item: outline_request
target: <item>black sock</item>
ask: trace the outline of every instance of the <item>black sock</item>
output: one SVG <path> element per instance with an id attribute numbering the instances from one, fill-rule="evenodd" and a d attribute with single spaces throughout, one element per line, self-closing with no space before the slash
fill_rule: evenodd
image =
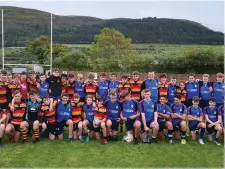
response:
<path id="1" fill-rule="evenodd" d="M 173 136 L 173 130 L 168 130 L 168 134 L 169 140 L 172 140 Z"/>
<path id="2" fill-rule="evenodd" d="M 2 142 L 2 138 L 0 138 L 0 144 Z"/>

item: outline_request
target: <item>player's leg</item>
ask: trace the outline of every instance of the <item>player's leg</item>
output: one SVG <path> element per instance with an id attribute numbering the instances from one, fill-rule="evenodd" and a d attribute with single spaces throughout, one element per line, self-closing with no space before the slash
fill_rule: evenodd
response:
<path id="1" fill-rule="evenodd" d="M 138 142 L 138 138 L 140 137 L 141 129 L 141 122 L 139 120 L 135 120 L 134 125 L 135 132 L 134 137 L 134 143 L 137 144 Z"/>
<path id="2" fill-rule="evenodd" d="M 118 141 L 118 132 L 119 124 L 115 119 L 114 121 L 113 119 L 111 128 L 112 130 L 112 141 Z"/>
<path id="3" fill-rule="evenodd" d="M 153 132 L 152 135 L 151 143 L 158 143 L 156 138 L 159 130 L 159 126 L 158 122 L 151 122 L 150 126 L 148 127 L 152 128 Z"/>
<path id="4" fill-rule="evenodd" d="M 213 137 L 212 136 L 215 131 L 214 132 L 214 127 L 216 126 L 209 127 L 209 125 L 208 127 L 209 123 L 206 124 L 206 129 L 208 137 L 209 142 L 210 141 L 213 141 Z"/>
<path id="5" fill-rule="evenodd" d="M 163 122 L 158 122 L 159 126 L 159 128 L 158 135 L 160 140 L 163 140 L 165 138 L 164 134 L 165 122 L 161 121 Z"/>
<path id="6" fill-rule="evenodd" d="M 55 138 L 56 128 L 56 124 L 47 123 L 47 127 L 48 135 L 50 136 L 48 136 L 50 140 L 54 140 Z"/>
<path id="7" fill-rule="evenodd" d="M 147 132 L 149 131 L 145 131 L 144 126 L 143 122 L 142 124 L 141 122 L 141 134 L 142 142 L 145 143 L 149 143 L 150 142 L 147 136 Z"/>
<path id="8" fill-rule="evenodd" d="M 83 124 L 82 123 L 84 122 L 80 121 L 78 124 L 78 129 L 79 133 L 78 131 L 79 136 L 79 140 L 83 142 L 84 141 L 82 136 L 83 132 Z"/>
<path id="9" fill-rule="evenodd" d="M 203 137 L 205 132 L 206 126 L 207 125 L 203 122 L 200 122 L 197 127 L 201 129 L 199 137 L 199 142 L 200 144 L 204 144 Z"/>
<path id="10" fill-rule="evenodd" d="M 103 135 L 102 143 L 105 144 L 107 143 L 107 136 L 106 123 L 105 122 L 101 122 L 100 126 L 102 131 Z"/>
<path id="11" fill-rule="evenodd" d="M 9 110 L 6 110 L 7 114 L 6 112 L 6 118 L 5 123 L 6 127 L 8 123 L 9 125 L 9 121 L 11 117 L 11 114 Z"/>
<path id="12" fill-rule="evenodd" d="M 112 129 L 112 122 L 109 118 L 106 122 L 107 138 L 109 140 L 107 141 L 112 140 L 112 135 L 111 137 L 110 132 Z"/>
<path id="13" fill-rule="evenodd" d="M 180 126 L 181 138 L 181 144 L 186 144 L 186 121 L 182 120 L 179 125 Z"/>
<path id="14" fill-rule="evenodd" d="M 20 125 L 20 131 L 22 135 L 23 139 L 23 144 L 26 144 L 27 142 L 27 129 L 29 126 L 28 122 L 27 121 L 23 121 Z"/>
<path id="15" fill-rule="evenodd" d="M 33 122 L 33 134 L 34 138 L 33 143 L 39 142 L 39 130 L 40 124 L 38 120 L 37 120 Z"/>
<path id="16" fill-rule="evenodd" d="M 167 133 L 169 140 L 169 144 L 172 144 L 173 142 L 173 126 L 171 122 L 170 121 L 166 121 L 165 127 L 168 129 L 168 133 Z"/>
<path id="17" fill-rule="evenodd" d="M 78 123 L 74 124 L 73 125 L 73 136 L 74 140 L 77 140 L 78 138 Z"/>
<path id="18" fill-rule="evenodd" d="M 66 122 L 66 125 L 68 125 L 68 142 L 71 143 L 72 142 L 73 130 L 73 121 L 70 119 L 69 118 Z"/>
<path id="19" fill-rule="evenodd" d="M 1 124 L 0 122 L 0 147 L 2 147 L 3 146 L 2 139 L 5 129 L 5 124 Z"/>
<path id="20" fill-rule="evenodd" d="M 222 133 L 223 128 L 222 127 L 220 124 L 218 124 L 215 126 L 216 134 L 215 142 L 218 146 L 222 145 L 219 143 L 219 139 Z"/>
<path id="21" fill-rule="evenodd" d="M 83 122 L 84 135 L 85 141 L 85 142 L 89 142 L 88 128 L 89 125 L 90 127 L 90 122 L 89 121 L 85 119 Z"/>

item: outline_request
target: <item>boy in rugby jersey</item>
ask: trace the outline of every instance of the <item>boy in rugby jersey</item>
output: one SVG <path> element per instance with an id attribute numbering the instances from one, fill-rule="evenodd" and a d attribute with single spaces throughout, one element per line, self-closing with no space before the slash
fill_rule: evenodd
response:
<path id="1" fill-rule="evenodd" d="M 73 136 L 74 140 L 75 140 L 79 139 L 82 143 L 84 141 L 82 137 L 83 128 L 82 124 L 83 125 L 82 121 L 83 119 L 83 108 L 84 102 L 80 102 L 80 97 L 78 93 L 75 93 L 72 102 L 71 100 L 72 109 L 72 113 L 73 129 Z"/>
<path id="2" fill-rule="evenodd" d="M 74 85 L 75 89 L 75 93 L 79 94 L 80 98 L 80 102 L 83 102 L 84 104 L 85 100 L 85 96 L 84 85 L 83 74 L 77 74 L 77 80 L 75 80 L 75 87 Z"/>
<path id="3" fill-rule="evenodd" d="M 86 96 L 89 95 L 91 95 L 94 103 L 96 101 L 96 97 L 98 89 L 98 84 L 94 79 L 95 76 L 94 73 L 90 72 L 88 75 L 88 78 L 85 82 L 84 87 L 84 91 Z"/>
<path id="4" fill-rule="evenodd" d="M 83 113 L 85 118 L 84 119 L 83 124 L 83 128 L 84 132 L 85 142 L 89 142 L 91 137 L 93 137 L 94 127 L 93 128 L 94 115 L 95 107 L 96 107 L 94 103 L 93 104 L 93 99 L 92 95 L 87 95 L 86 98 L 86 103 L 83 107 Z M 90 134 L 89 136 L 88 129 L 90 130 Z"/>
<path id="5" fill-rule="evenodd" d="M 117 98 L 119 101 L 119 96 L 118 89 L 119 81 L 117 79 L 117 75 L 115 73 L 111 73 L 110 78 L 111 79 L 109 83 L 109 93 L 111 90 L 115 90 L 116 92 Z"/>
<path id="6" fill-rule="evenodd" d="M 131 99 L 131 96 L 129 92 L 128 91 L 124 91 L 121 95 L 122 99 L 124 100 L 121 104 L 121 110 L 120 117 L 123 122 L 125 122 L 126 130 L 126 136 L 128 133 L 133 135 L 133 130 L 134 132 L 134 144 L 138 144 L 138 138 L 140 135 L 141 124 L 139 120 L 140 113 L 138 109 L 138 104 L 136 100 Z"/>
<path id="7" fill-rule="evenodd" d="M 171 113 L 171 111 L 170 107 L 166 104 L 167 102 L 167 97 L 162 95 L 163 96 L 160 96 L 159 104 L 157 104 L 158 123 L 159 125 L 159 135 L 160 139 L 164 139 L 164 134 L 163 130 L 166 129 L 168 129 L 168 133 L 167 133 L 169 140 L 169 144 L 173 144 L 173 126 L 171 122 L 169 121 Z"/>
<path id="8" fill-rule="evenodd" d="M 181 144 L 186 144 L 186 134 L 187 126 L 186 122 L 187 112 L 186 107 L 185 105 L 181 103 L 181 96 L 179 95 L 175 95 L 174 100 L 174 104 L 171 105 L 171 116 L 172 120 L 173 128 L 176 132 L 176 139 L 180 139 L 180 137 L 178 135 L 178 131 L 180 131 L 181 139 Z"/>
<path id="9" fill-rule="evenodd" d="M 9 138 L 9 144 L 11 144 L 14 142 L 12 141 L 18 142 L 20 137 L 20 132 L 21 132 L 23 139 L 23 144 L 26 144 L 27 142 L 27 127 L 29 127 L 29 125 L 27 121 L 25 120 L 26 114 L 26 103 L 25 103 L 21 101 L 21 96 L 22 98 L 20 91 L 16 90 L 15 92 L 14 90 L 14 109 L 15 110 L 11 111 L 11 118 L 9 123 L 6 127 L 5 132 L 6 134 Z"/>
<path id="10" fill-rule="evenodd" d="M 100 72 L 100 80 L 98 82 L 98 95 L 102 97 L 104 102 L 107 100 L 109 88 L 109 82 L 110 81 L 106 80 L 106 75 L 107 77 L 106 73 L 102 72 L 101 74 Z"/>
<path id="11" fill-rule="evenodd" d="M 131 95 L 132 99 L 134 99 L 138 101 L 139 101 L 143 98 L 141 98 L 141 93 L 143 85 L 143 81 L 139 79 L 139 73 L 138 71 L 134 71 L 132 74 L 132 78 L 129 82 L 131 87 Z"/>
<path id="12" fill-rule="evenodd" d="M 118 141 L 118 130 L 120 118 L 121 106 L 120 102 L 115 98 L 117 98 L 117 94 L 116 90 L 111 90 L 109 93 L 110 99 L 105 102 L 105 104 L 104 104 L 107 110 L 107 120 L 106 122 L 107 132 L 109 140 L 116 141 Z M 110 132 L 112 129 L 112 134 L 110 137 Z"/>
<path id="13" fill-rule="evenodd" d="M 176 94 L 180 94 L 181 92 L 180 87 L 176 84 L 177 82 L 176 77 L 172 77 L 170 82 L 168 86 L 168 105 L 170 105 L 174 103 L 174 97 Z"/>
<path id="14" fill-rule="evenodd" d="M 66 93 L 70 94 L 69 95 L 69 100 L 72 100 L 75 93 L 75 81 L 74 74 L 70 73 L 68 76 L 68 80 L 67 84 Z"/>
<path id="15" fill-rule="evenodd" d="M 224 79 L 224 74 L 220 73 L 217 73 L 216 78 L 216 82 L 212 82 L 211 84 L 213 89 L 213 97 L 215 98 L 216 102 L 216 106 L 218 107 L 224 104 L 224 92 L 225 88 Z"/>
<path id="16" fill-rule="evenodd" d="M 48 96 L 49 90 L 49 84 L 46 80 L 46 75 L 42 73 L 41 75 L 40 73 L 40 80 L 37 84 L 37 88 L 39 91 L 39 95 L 41 99 L 42 99 L 47 96 Z"/>
<path id="17" fill-rule="evenodd" d="M 199 130 L 199 128 L 201 129 L 199 138 L 199 142 L 200 144 L 204 144 L 203 138 L 205 131 L 206 125 L 203 121 L 203 114 L 202 110 L 199 106 L 199 98 L 196 96 L 194 96 L 192 100 L 193 105 L 192 106 L 188 108 L 188 115 L 189 127 L 189 131 L 191 131 L 191 134 L 192 140 L 196 140 L 196 136 L 195 131 L 198 127 Z"/>
<path id="18" fill-rule="evenodd" d="M 72 106 L 69 100 L 69 96 L 68 93 L 62 93 L 61 99 L 62 100 L 58 102 L 56 109 L 57 116 L 56 117 L 56 132 L 60 140 L 63 139 L 64 130 L 64 126 L 68 127 L 68 142 L 71 143 L 72 143 L 73 133 L 73 123 L 71 119 L 72 113 Z"/>
<path id="19" fill-rule="evenodd" d="M 35 72 L 34 71 L 30 71 L 29 74 L 29 75 L 27 79 L 28 88 L 28 92 L 33 91 L 38 92 L 37 85 L 38 81 L 37 81 Z"/>
<path id="20" fill-rule="evenodd" d="M 185 82 L 184 81 L 180 81 L 179 85 L 180 89 L 181 101 L 181 103 L 186 105 L 187 95 L 187 90 L 185 88 Z"/>
<path id="21" fill-rule="evenodd" d="M 143 90 L 144 98 L 139 104 L 139 108 L 141 115 L 141 119 L 142 123 L 141 125 L 142 137 L 142 141 L 143 143 L 147 143 L 150 142 L 148 138 L 147 137 L 147 132 L 151 131 L 149 130 L 152 129 L 153 129 L 152 140 L 151 138 L 151 143 L 158 143 L 156 138 L 159 130 L 159 125 L 157 121 L 158 117 L 157 112 L 157 106 L 156 102 L 149 98 L 151 94 L 149 89 L 145 89 Z"/>
<path id="22" fill-rule="evenodd" d="M 0 147 L 4 146 L 3 142 L 2 144 L 2 139 L 5 129 L 5 121 L 7 117 L 5 111 L 4 112 L 1 108 L 0 110 Z"/>
<path id="23" fill-rule="evenodd" d="M 61 74 L 61 94 L 66 93 L 67 88 L 67 84 L 68 80 L 67 74 Z"/>
<path id="24" fill-rule="evenodd" d="M 21 90 L 20 79 L 20 75 L 18 74 L 14 74 L 13 77 L 12 83 L 11 81 L 8 85 L 9 92 L 8 97 L 8 101 L 10 104 L 14 96 L 14 92 L 17 90 L 20 91 Z"/>
<path id="25" fill-rule="evenodd" d="M 102 144 L 106 144 L 107 142 L 107 138 L 106 121 L 107 117 L 106 110 L 105 106 L 103 106 L 103 98 L 100 96 L 98 96 L 97 99 L 97 104 L 95 108 L 94 117 L 93 126 L 95 126 L 95 131 L 96 137 L 99 141 L 101 139 L 100 132 L 101 129 L 103 135 Z"/>
<path id="26" fill-rule="evenodd" d="M 216 143 L 216 145 L 220 146 L 219 139 L 222 133 L 222 124 L 221 126 L 222 121 L 221 117 L 221 113 L 215 105 L 216 105 L 216 99 L 214 98 L 210 98 L 209 101 L 209 106 L 204 109 L 204 112 L 206 120 L 206 128 L 208 136 L 208 140 L 211 141 L 213 140 L 212 135 L 214 133 L 216 134 L 214 142 Z"/>
<path id="27" fill-rule="evenodd" d="M 165 74 L 161 74 L 159 77 L 160 80 L 158 84 L 158 88 L 159 98 L 162 94 L 163 95 L 167 96 L 168 94 L 168 86 L 169 86 L 167 82 L 167 75 Z"/>

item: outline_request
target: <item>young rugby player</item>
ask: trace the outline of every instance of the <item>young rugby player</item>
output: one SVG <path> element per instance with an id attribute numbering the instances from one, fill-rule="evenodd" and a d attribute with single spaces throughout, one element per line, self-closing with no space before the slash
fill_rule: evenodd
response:
<path id="1" fill-rule="evenodd" d="M 202 77 L 202 81 L 199 81 L 200 93 L 200 107 L 203 109 L 208 106 L 209 106 L 208 103 L 209 105 L 209 100 L 212 96 L 212 92 L 213 88 L 212 88 L 210 83 L 209 82 L 209 76 L 208 74 L 204 74 Z"/>
<path id="2" fill-rule="evenodd" d="M 96 96 L 98 89 L 98 84 L 94 79 L 95 76 L 94 73 L 91 72 L 88 74 L 88 78 L 84 85 L 84 87 L 85 95 L 88 96 L 86 95 L 91 95 L 94 102 L 95 102 L 96 98 Z"/>
<path id="3" fill-rule="evenodd" d="M 75 81 L 74 74 L 70 73 L 68 76 L 68 80 L 67 84 L 66 91 L 69 95 L 69 100 L 72 100 L 75 93 Z"/>
<path id="4" fill-rule="evenodd" d="M 39 95 L 41 99 L 42 99 L 47 96 L 49 95 L 49 84 L 46 80 L 46 75 L 42 73 L 41 75 L 40 73 L 40 80 L 37 84 L 37 88 L 39 91 Z"/>
<path id="5" fill-rule="evenodd" d="M 143 98 L 141 98 L 141 93 L 143 85 L 143 81 L 141 80 L 139 80 L 139 73 L 136 71 L 135 70 L 132 74 L 132 78 L 129 82 L 129 83 L 131 87 L 131 95 L 132 99 L 134 99 L 138 101 L 139 101 Z"/>
<path id="6" fill-rule="evenodd" d="M 0 110 L 0 147 L 4 146 L 3 142 L 2 144 L 2 139 L 5 129 L 5 121 L 7 117 L 5 112 L 6 111 Z"/>
<path id="7" fill-rule="evenodd" d="M 109 87 L 109 82 L 110 81 L 106 80 L 106 75 L 107 77 L 106 73 L 102 72 L 101 74 L 100 72 L 100 80 L 98 82 L 98 95 L 102 97 L 104 102 L 107 100 Z"/>
<path id="8" fill-rule="evenodd" d="M 168 105 L 170 105 L 174 103 L 174 97 L 176 94 L 180 94 L 181 92 L 181 90 L 179 86 L 175 84 L 177 83 L 176 77 L 172 77 L 170 82 L 168 86 Z"/>
<path id="9" fill-rule="evenodd" d="M 83 102 L 84 104 L 85 100 L 85 96 L 84 85 L 83 75 L 81 74 L 77 74 L 77 80 L 75 82 L 75 92 L 79 94 L 80 98 L 80 102 Z"/>
<path id="10" fill-rule="evenodd" d="M 119 81 L 117 79 L 117 75 L 115 73 L 111 73 L 110 78 L 111 79 L 109 83 L 109 93 L 111 90 L 115 90 L 116 92 L 117 98 L 119 101 L 119 96 L 118 89 Z"/>
<path id="11" fill-rule="evenodd" d="M 218 107 L 224 104 L 224 92 L 225 88 L 224 79 L 224 75 L 221 73 L 217 73 L 216 82 L 212 82 L 213 92 L 213 96 L 216 100 L 216 106 Z"/>

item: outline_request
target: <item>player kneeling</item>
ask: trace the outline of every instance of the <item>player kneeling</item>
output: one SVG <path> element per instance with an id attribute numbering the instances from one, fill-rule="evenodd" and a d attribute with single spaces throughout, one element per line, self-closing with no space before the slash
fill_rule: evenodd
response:
<path id="1" fill-rule="evenodd" d="M 171 105 L 171 110 L 172 114 L 171 115 L 173 127 L 173 129 L 177 132 L 180 130 L 181 140 L 181 144 L 186 144 L 186 138 L 185 140 L 186 134 L 186 129 L 187 131 L 186 122 L 186 118 L 187 112 L 186 107 L 185 105 L 181 103 L 181 96 L 179 95 L 175 95 L 174 100 L 175 103 Z M 180 139 L 180 137 L 177 135 L 176 135 L 176 139 Z M 175 134 L 179 134 L 177 133 Z"/>
<path id="2" fill-rule="evenodd" d="M 94 129 L 93 125 L 94 117 L 95 104 L 93 103 L 93 99 L 92 95 L 87 95 L 86 98 L 86 103 L 83 108 L 83 113 L 85 118 L 83 122 L 83 126 L 84 132 L 85 142 L 89 142 L 93 135 Z M 89 129 L 91 133 L 92 131 L 91 135 L 89 135 L 88 130 Z"/>
<path id="3" fill-rule="evenodd" d="M 117 97 L 116 90 L 111 90 L 109 94 L 110 98 L 110 99 L 105 102 L 105 106 L 107 110 L 107 119 L 106 124 L 107 128 L 107 132 L 109 140 L 114 141 L 118 141 L 118 130 L 120 118 L 120 113 L 121 109 L 120 102 L 116 99 Z M 110 131 L 112 131 L 112 135 L 110 137 Z"/>
<path id="4" fill-rule="evenodd" d="M 72 143 L 73 127 L 73 123 L 71 119 L 72 111 L 72 106 L 69 100 L 69 96 L 68 93 L 63 93 L 61 98 L 62 100 L 58 103 L 56 111 L 57 112 L 56 127 L 56 132 L 58 136 L 59 139 L 63 139 L 64 126 L 68 126 L 68 142 L 71 143 Z"/>
<path id="5" fill-rule="evenodd" d="M 143 91 L 144 95 L 144 99 L 139 103 L 139 109 L 141 113 L 142 121 L 141 129 L 142 133 L 142 142 L 145 143 L 150 143 L 148 142 L 154 143 L 158 143 L 156 139 L 156 137 L 158 133 L 159 129 L 159 125 L 157 121 L 158 117 L 156 107 L 157 109 L 157 105 L 156 102 L 150 99 L 151 94 L 150 90 L 146 89 L 144 90 Z M 149 132 L 151 128 L 152 130 L 153 128 L 153 132 L 151 142 L 147 137 L 147 132 Z"/>
<path id="6" fill-rule="evenodd" d="M 80 98 L 79 94 L 75 93 L 72 102 L 71 100 L 72 109 L 72 113 L 73 129 L 73 134 L 74 140 L 78 139 L 83 142 L 84 141 L 82 137 L 83 126 L 82 121 L 82 115 L 83 107 L 84 103 L 82 102 L 80 102 Z"/>
<path id="7" fill-rule="evenodd" d="M 95 108 L 94 117 L 93 125 L 95 129 L 96 138 L 99 140 L 100 140 L 100 129 L 102 132 L 103 136 L 102 143 L 105 144 L 107 143 L 107 139 L 106 122 L 107 116 L 106 112 L 106 108 L 103 105 L 103 98 L 100 96 L 98 96 L 97 99 L 97 104 Z"/>
<path id="8" fill-rule="evenodd" d="M 137 119 L 140 115 L 140 113 L 138 110 L 138 104 L 136 100 L 131 99 L 131 96 L 129 92 L 128 91 L 124 91 L 121 95 L 121 96 L 124 100 L 121 105 L 121 112 L 120 116 L 122 120 L 123 121 L 125 122 L 126 130 L 126 136 L 131 135 L 133 135 L 133 131 L 135 131 L 134 138 L 134 143 L 137 144 L 138 144 L 138 137 L 140 136 L 140 132 L 141 124 L 139 120 Z"/>
<path id="9" fill-rule="evenodd" d="M 21 95 L 20 91 L 16 90 L 14 93 L 14 109 L 11 113 L 11 118 L 9 123 L 6 127 L 5 132 L 7 136 L 8 134 L 9 140 L 9 144 L 12 144 L 14 140 L 15 141 L 18 142 L 20 137 L 20 131 L 22 134 L 23 140 L 23 144 L 26 144 L 27 142 L 27 129 L 29 126 L 29 125 L 27 121 L 25 121 L 26 113 L 26 105 L 25 103 L 21 101 Z"/>
<path id="10" fill-rule="evenodd" d="M 173 144 L 173 126 L 171 122 L 169 120 L 171 114 L 171 110 L 169 106 L 166 104 L 167 100 L 167 97 L 163 95 L 161 96 L 160 97 L 160 103 L 158 104 L 157 105 L 158 120 L 159 126 L 159 135 L 160 139 L 164 139 L 164 134 L 163 130 L 166 129 L 168 129 L 168 133 L 167 133 L 169 140 L 169 144 Z"/>
<path id="11" fill-rule="evenodd" d="M 200 144 L 204 144 L 203 138 L 205 131 L 206 125 L 203 121 L 203 114 L 202 110 L 199 106 L 199 98 L 196 96 L 194 96 L 192 100 L 192 104 L 193 104 L 192 106 L 188 108 L 188 113 L 189 127 L 189 131 L 191 131 L 191 134 L 192 140 L 196 140 L 196 136 L 195 131 L 197 128 L 201 128 L 201 130 L 199 138 L 199 142 Z"/>
<path id="12" fill-rule="evenodd" d="M 208 136 L 208 140 L 210 141 L 214 140 L 212 138 L 212 134 L 216 134 L 214 142 L 219 146 L 222 145 L 219 143 L 219 139 L 222 133 L 223 128 L 222 130 L 221 119 L 221 114 L 217 107 L 215 107 L 216 103 L 216 102 L 215 98 L 210 98 L 209 101 L 209 106 L 205 108 L 205 110 L 206 126 Z"/>

